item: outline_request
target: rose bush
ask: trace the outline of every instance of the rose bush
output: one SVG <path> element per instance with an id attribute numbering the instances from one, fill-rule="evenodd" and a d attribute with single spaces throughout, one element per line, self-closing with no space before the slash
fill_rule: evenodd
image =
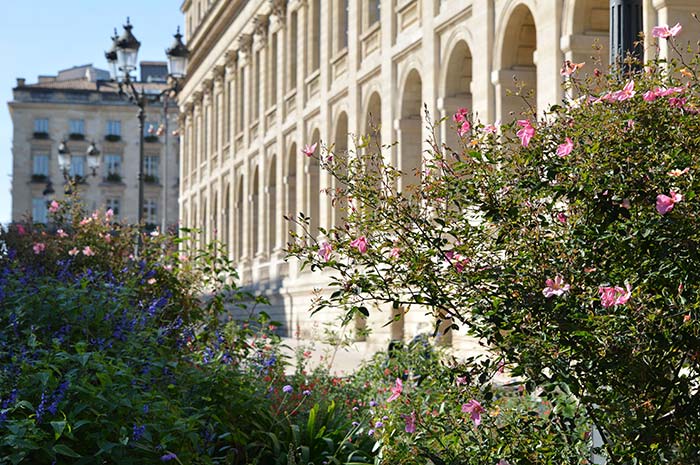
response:
<path id="1" fill-rule="evenodd" d="M 289 252 L 312 268 L 334 272 L 330 291 L 317 302 L 316 310 L 336 306 L 346 309 L 346 323 L 369 313 L 370 304 L 380 303 L 395 309 L 421 308 L 435 317 L 438 327 L 461 329 L 485 342 L 497 358 L 504 358 L 512 376 L 523 377 L 527 391 L 539 390 L 557 409 L 563 393 L 570 393 L 604 439 L 600 452 L 611 463 L 687 463 L 700 461 L 700 321 L 700 207 L 697 196 L 700 186 L 700 85 L 697 58 L 691 63 L 653 61 L 643 65 L 631 63 L 629 71 L 580 77 L 581 65 L 565 66 L 567 100 L 538 115 L 525 113 L 498 128 L 473 119 L 465 109 L 453 117 L 461 145 L 450 148 L 431 138 L 432 150 L 416 180 L 385 163 L 386 147 L 375 147 L 369 137 L 357 141 L 357 153 L 319 156 L 320 164 L 337 178 L 338 188 L 329 193 L 346 214 L 343 226 L 311 235 L 303 214 L 299 218 L 306 234 L 289 244 Z M 513 459 L 528 464 L 526 453 Z M 675 40 L 672 34 L 659 40 Z"/>

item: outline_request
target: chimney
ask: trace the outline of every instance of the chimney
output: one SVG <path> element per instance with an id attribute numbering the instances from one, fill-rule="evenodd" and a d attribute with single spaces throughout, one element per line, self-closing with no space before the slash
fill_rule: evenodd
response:
<path id="1" fill-rule="evenodd" d="M 17 87 L 21 87 L 25 86 L 26 79 L 24 78 L 18 78 L 16 79 L 17 83 Z"/>

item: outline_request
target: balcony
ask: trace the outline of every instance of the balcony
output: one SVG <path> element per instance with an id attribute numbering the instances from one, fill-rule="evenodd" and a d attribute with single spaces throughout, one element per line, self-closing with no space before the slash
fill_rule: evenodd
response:
<path id="1" fill-rule="evenodd" d="M 110 142 L 117 142 L 121 141 L 122 138 L 121 135 L 115 134 L 108 134 L 106 135 L 105 136 L 105 141 Z"/>
<path id="2" fill-rule="evenodd" d="M 116 173 L 108 173 L 106 177 L 103 178 L 103 181 L 107 183 L 122 183 L 122 177 L 120 174 Z"/>
<path id="3" fill-rule="evenodd" d="M 70 141 L 81 141 L 85 140 L 85 135 L 82 133 L 70 133 L 68 137 Z"/>
<path id="4" fill-rule="evenodd" d="M 37 140 L 48 140 L 49 138 L 49 133 L 47 132 L 37 131 L 33 133 L 33 138 Z"/>
<path id="5" fill-rule="evenodd" d="M 158 143 L 159 141 L 159 137 L 156 135 L 149 134 L 144 137 L 144 141 L 148 143 Z"/>
<path id="6" fill-rule="evenodd" d="M 46 183 L 49 179 L 48 175 L 44 174 L 37 174 L 35 173 L 31 175 L 30 181 L 33 183 Z"/>
<path id="7" fill-rule="evenodd" d="M 151 174 L 145 174 L 144 177 L 144 183 L 154 185 L 158 185 L 159 183 L 159 177 L 155 175 Z"/>

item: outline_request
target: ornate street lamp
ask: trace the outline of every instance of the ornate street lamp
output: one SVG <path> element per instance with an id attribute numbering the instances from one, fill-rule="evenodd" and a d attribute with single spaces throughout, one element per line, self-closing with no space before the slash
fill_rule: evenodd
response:
<path id="1" fill-rule="evenodd" d="M 71 166 L 71 153 L 64 138 L 61 142 L 58 147 L 58 160 L 59 168 L 61 171 L 65 180 L 68 180 Z"/>
<path id="2" fill-rule="evenodd" d="M 158 94 L 147 94 L 143 86 L 140 90 L 136 88 L 136 82 L 131 76 L 131 72 L 137 68 L 140 43 L 135 37 L 132 32 L 133 27 L 127 18 L 123 33 L 120 37 L 112 36 L 112 48 L 104 54 L 113 72 L 114 77 L 119 87 L 119 95 L 126 99 L 138 107 L 139 134 L 139 170 L 138 179 L 139 183 L 137 212 L 139 225 L 143 222 L 144 189 L 144 141 L 145 109 L 149 101 L 159 101 L 162 97 L 177 93 L 180 81 L 185 75 L 189 51 L 183 42 L 178 28 L 173 45 L 165 51 L 169 62 L 169 86 Z"/>
<path id="3" fill-rule="evenodd" d="M 639 34 L 643 29 L 643 0 L 610 0 L 610 64 L 614 66 L 622 65 L 628 53 L 638 59 L 642 59 L 643 48 L 640 42 Z"/>
<path id="4" fill-rule="evenodd" d="M 92 172 L 92 176 L 96 176 L 100 165 L 100 152 L 96 146 L 94 141 L 91 141 L 90 145 L 86 151 L 88 166 Z"/>

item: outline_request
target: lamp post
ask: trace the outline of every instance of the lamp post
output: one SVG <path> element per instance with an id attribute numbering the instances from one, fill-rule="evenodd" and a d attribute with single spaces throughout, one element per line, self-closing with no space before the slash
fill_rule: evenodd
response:
<path id="1" fill-rule="evenodd" d="M 614 66 L 621 66 L 627 54 L 630 54 L 638 59 L 642 58 L 643 49 L 639 41 L 639 34 L 643 29 L 643 17 L 642 13 L 643 9 L 643 0 L 610 0 L 610 64 Z"/>
<path id="2" fill-rule="evenodd" d="M 70 176 L 70 172 L 72 161 L 72 155 L 65 139 L 63 139 L 58 146 L 58 164 L 67 186 L 65 192 L 66 194 L 70 194 L 72 190 L 72 184 L 76 182 L 76 180 Z M 92 140 L 85 153 L 92 176 L 96 176 L 100 165 L 100 151 Z M 50 190 L 53 191 L 53 187 L 49 186 L 50 182 L 49 183 L 46 190 Z"/>
<path id="3" fill-rule="evenodd" d="M 182 41 L 182 36 L 178 29 L 174 37 L 176 42 L 165 51 L 169 64 L 168 87 L 158 94 L 148 94 L 142 85 L 140 91 L 136 86 L 137 82 L 130 74 L 136 70 L 138 62 L 138 52 L 141 44 L 132 33 L 132 27 L 128 17 L 122 35 L 117 37 L 116 30 L 112 40 L 112 47 L 105 55 L 114 79 L 119 85 L 119 95 L 138 107 L 139 137 L 138 203 L 137 208 L 139 226 L 143 220 L 144 190 L 144 132 L 147 104 L 151 101 L 157 101 L 161 98 L 178 92 L 180 81 L 185 75 L 189 51 Z M 167 183 L 167 172 L 165 177 Z"/>

